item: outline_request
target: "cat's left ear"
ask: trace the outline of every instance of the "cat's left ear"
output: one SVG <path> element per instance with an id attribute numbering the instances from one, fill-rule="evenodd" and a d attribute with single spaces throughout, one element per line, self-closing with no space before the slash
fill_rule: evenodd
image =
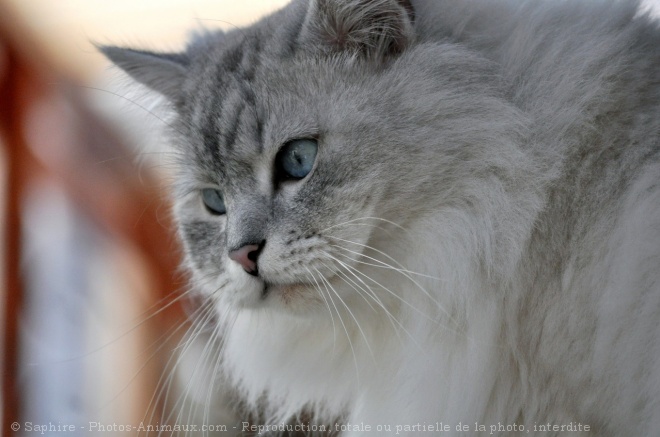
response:
<path id="1" fill-rule="evenodd" d="M 301 43 L 312 45 L 328 52 L 352 52 L 380 62 L 390 56 L 401 53 L 414 39 L 414 9 L 410 0 L 311 0 L 301 35 Z"/>
<path id="2" fill-rule="evenodd" d="M 99 50 L 111 61 L 135 80 L 160 93 L 173 102 L 177 102 L 181 97 L 181 88 L 188 71 L 189 60 L 185 54 L 161 53 L 111 46 L 98 46 Z"/>

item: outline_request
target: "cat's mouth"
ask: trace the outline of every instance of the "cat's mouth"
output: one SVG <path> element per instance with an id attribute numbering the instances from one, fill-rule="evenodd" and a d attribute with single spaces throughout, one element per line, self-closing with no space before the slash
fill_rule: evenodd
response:
<path id="1" fill-rule="evenodd" d="M 293 281 L 289 282 L 281 281 L 269 281 L 264 278 L 253 278 L 257 280 L 252 283 L 257 287 L 252 288 L 253 292 L 252 297 L 248 306 L 255 305 L 259 307 L 274 305 L 277 307 L 283 305 L 289 310 L 299 308 L 305 308 L 309 309 L 310 305 L 314 306 L 319 303 L 323 302 L 323 289 L 318 289 L 324 285 L 333 289 L 338 286 L 335 281 L 338 277 L 335 275 L 330 275 L 320 280 L 321 285 L 303 281 Z"/>
<path id="2" fill-rule="evenodd" d="M 310 288 L 309 284 L 302 283 L 280 284 L 264 282 L 261 294 L 261 299 L 266 299 L 269 295 L 274 294 L 278 294 L 285 300 L 290 300 L 295 296 L 300 294 L 304 292 Z"/>

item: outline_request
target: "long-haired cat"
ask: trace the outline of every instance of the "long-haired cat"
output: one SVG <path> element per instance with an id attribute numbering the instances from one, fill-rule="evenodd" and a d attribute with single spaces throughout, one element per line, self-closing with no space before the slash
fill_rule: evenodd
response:
<path id="1" fill-rule="evenodd" d="M 218 375 L 236 388 L 247 405 L 260 407 L 269 424 L 278 424 L 304 412 L 348 435 L 503 435 L 518 431 L 535 435 L 658 436 L 660 427 L 660 30 L 635 1 L 595 0 L 298 0 L 247 28 L 202 33 L 181 53 L 160 53 L 107 46 L 100 49 L 133 78 L 165 96 L 175 113 L 172 132 L 180 156 L 174 209 L 194 285 L 212 308 L 223 347 L 217 351 Z"/>

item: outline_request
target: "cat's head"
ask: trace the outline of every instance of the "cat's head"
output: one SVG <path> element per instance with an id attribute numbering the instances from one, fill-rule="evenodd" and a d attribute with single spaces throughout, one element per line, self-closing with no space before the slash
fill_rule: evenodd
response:
<path id="1" fill-rule="evenodd" d="M 476 152 L 466 145 L 489 104 L 468 100 L 465 95 L 489 95 L 477 79 L 487 74 L 480 62 L 455 47 L 424 44 L 416 40 L 414 12 L 408 0 L 313 0 L 296 2 L 251 27 L 197 36 L 184 53 L 166 54 L 104 46 L 100 50 L 135 79 L 167 97 L 177 115 L 172 128 L 181 156 L 175 211 L 189 266 L 201 291 L 221 302 L 242 307 L 283 307 L 302 314 L 328 305 L 331 300 L 373 299 L 365 269 L 382 269 L 394 262 L 385 254 L 391 250 L 416 250 L 403 226 L 442 203 L 455 201 L 464 189 L 461 172 L 476 171 L 470 166 Z M 468 167 L 451 168 L 458 160 Z"/>

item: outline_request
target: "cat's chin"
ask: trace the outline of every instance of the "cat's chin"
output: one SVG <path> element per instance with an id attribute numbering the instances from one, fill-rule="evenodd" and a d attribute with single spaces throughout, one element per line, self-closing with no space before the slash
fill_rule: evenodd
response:
<path id="1" fill-rule="evenodd" d="M 228 304 L 239 310 L 272 310 L 305 317 L 316 313 L 320 310 L 327 310 L 324 301 L 312 285 L 304 283 L 272 283 L 263 281 L 256 278 L 248 278 L 235 284 L 233 292 L 218 304 L 222 307 Z"/>
<path id="2" fill-rule="evenodd" d="M 258 308 L 277 311 L 296 316 L 305 317 L 316 314 L 320 310 L 326 309 L 324 302 L 312 285 L 303 283 L 276 284 L 272 283 L 264 283 L 261 298 L 253 308 Z"/>
<path id="3" fill-rule="evenodd" d="M 220 312 L 226 311 L 228 307 L 240 310 L 262 310 L 269 311 L 274 310 L 297 315 L 314 315 L 323 310 L 327 311 L 326 304 L 317 288 L 312 284 L 301 282 L 289 282 L 278 280 L 269 280 L 265 277 L 248 275 L 240 268 L 230 264 L 224 280 L 229 284 L 223 288 L 221 293 L 214 294 L 218 298 L 217 305 Z M 328 284 L 333 283 L 333 277 L 324 279 Z"/>

